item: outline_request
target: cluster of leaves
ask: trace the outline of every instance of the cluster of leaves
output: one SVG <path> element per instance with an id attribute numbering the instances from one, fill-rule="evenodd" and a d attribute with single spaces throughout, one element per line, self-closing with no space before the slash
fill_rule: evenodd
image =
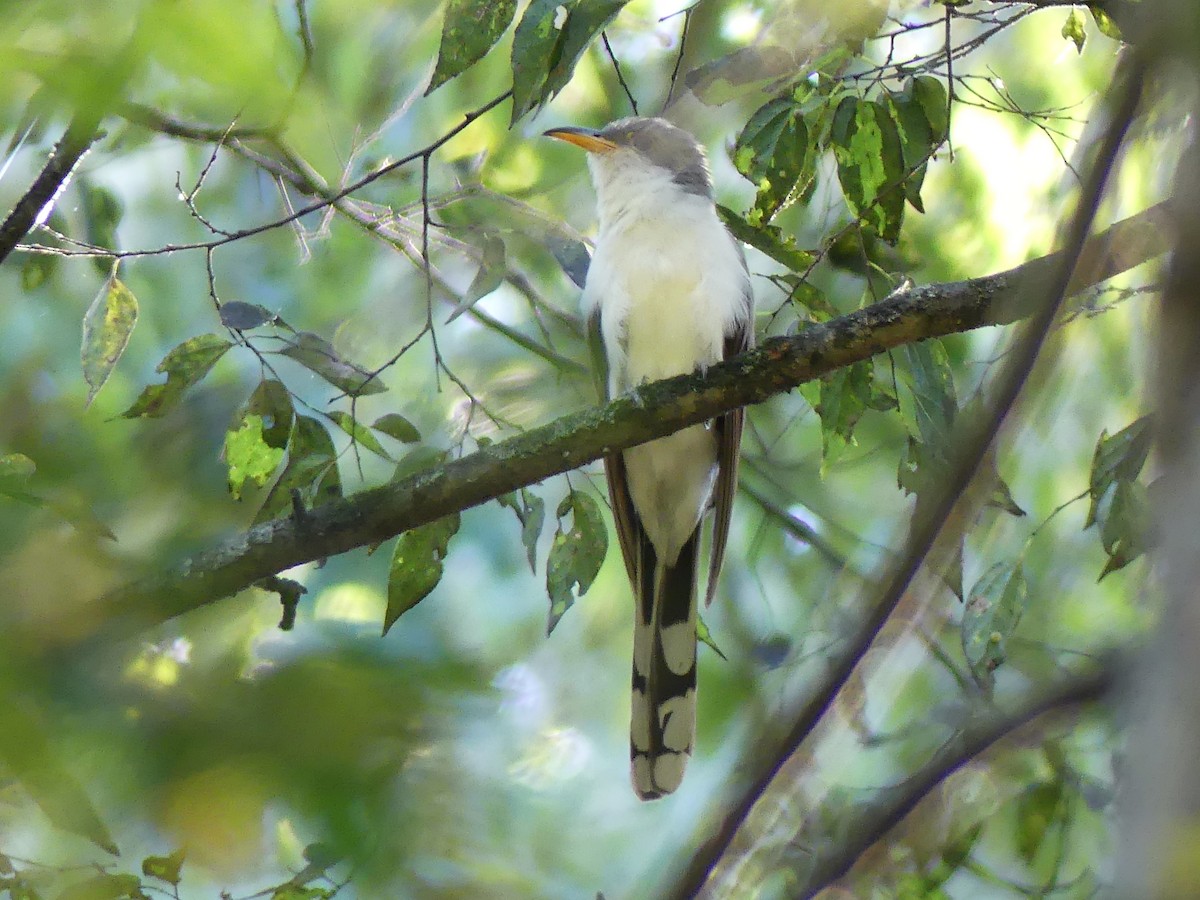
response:
<path id="1" fill-rule="evenodd" d="M 769 101 L 752 114 L 736 141 L 733 158 L 737 170 L 757 187 L 756 201 L 743 219 L 726 210 L 725 217 L 738 237 L 794 272 L 806 270 L 815 257 L 800 250 L 792 239 L 770 224 L 775 215 L 797 200 L 808 202 L 816 185 L 818 161 L 825 150 L 833 153 L 846 206 L 862 231 L 894 244 L 899 237 L 906 202 L 918 211 L 924 211 L 920 193 L 928 163 L 945 140 L 948 132 L 947 94 L 941 81 L 930 76 L 913 77 L 899 90 L 881 89 L 876 99 L 853 93 L 838 79 L 822 76 L 801 82 L 788 92 Z"/>
<path id="2" fill-rule="evenodd" d="M 1152 441 L 1152 421 L 1149 416 L 1140 418 L 1115 434 L 1102 433 L 1095 449 L 1089 480 L 1088 492 L 1090 503 L 1085 529 L 1098 524 L 1102 544 L 1108 558 L 1100 579 L 1126 566 L 1146 551 L 1149 537 L 1149 488 L 1137 479 L 1148 457 Z"/>
<path id="3" fill-rule="evenodd" d="M 578 61 L 596 36 L 615 18 L 629 0 L 531 0 L 514 31 L 511 59 L 513 86 L 512 122 L 551 99 L 568 83 Z M 431 92 L 484 58 L 505 33 L 512 22 L 516 9 L 515 0 L 453 0 L 447 6 L 437 64 L 427 92 Z"/>

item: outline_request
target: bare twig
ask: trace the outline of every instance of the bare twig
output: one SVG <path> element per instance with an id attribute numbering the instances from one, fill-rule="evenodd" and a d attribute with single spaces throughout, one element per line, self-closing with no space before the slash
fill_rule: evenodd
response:
<path id="1" fill-rule="evenodd" d="M 628 100 L 630 104 L 632 112 L 635 116 L 639 114 L 637 103 L 625 79 L 619 62 L 615 55 L 606 32 L 602 32 L 602 40 L 605 51 L 611 62 L 620 86 Z"/>

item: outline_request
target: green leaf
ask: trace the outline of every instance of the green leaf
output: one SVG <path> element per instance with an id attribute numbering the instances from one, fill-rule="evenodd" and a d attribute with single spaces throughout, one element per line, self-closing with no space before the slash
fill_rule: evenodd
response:
<path id="1" fill-rule="evenodd" d="M 946 95 L 946 86 L 939 80 L 931 75 L 919 75 L 908 85 L 908 91 L 925 112 L 925 121 L 929 122 L 934 147 L 940 146 L 950 134 L 950 112 L 949 101 Z"/>
<path id="2" fill-rule="evenodd" d="M 753 247 L 786 267 L 793 272 L 802 272 L 811 266 L 815 259 L 813 254 L 798 247 L 793 237 L 789 235 L 785 236 L 777 226 L 761 223 L 753 224 L 730 209 L 718 204 L 718 212 L 726 226 L 735 238 Z"/>
<path id="3" fill-rule="evenodd" d="M 101 873 L 69 886 L 58 894 L 57 900 L 149 900 L 148 896 L 141 888 L 141 883 L 137 876 L 129 874 L 119 874 Z"/>
<path id="4" fill-rule="evenodd" d="M 874 362 L 869 359 L 840 369 L 817 381 L 801 386 L 801 392 L 821 418 L 823 446 L 822 471 L 838 459 L 846 447 L 854 444 L 853 431 L 861 416 L 869 409 L 881 410 L 893 407 L 896 401 L 874 384 Z"/>
<path id="5" fill-rule="evenodd" d="M 517 0 L 449 0 L 445 14 L 437 63 L 425 96 L 447 81 L 457 76 L 483 58 L 506 31 L 515 13 Z"/>
<path id="6" fill-rule="evenodd" d="M 123 215 L 123 206 L 117 195 L 107 188 L 96 184 L 84 178 L 80 183 L 85 234 L 86 240 L 94 246 L 113 249 L 117 248 L 116 230 Z M 102 257 L 95 257 L 92 262 L 100 272 L 105 273 L 108 268 L 108 261 Z"/>
<path id="7" fill-rule="evenodd" d="M 561 501 L 557 511 L 557 527 L 547 562 L 547 590 L 551 604 L 548 621 L 547 633 L 551 632 L 577 596 L 583 596 L 593 583 L 607 552 L 608 534 L 599 506 L 590 494 L 573 490 Z M 569 512 L 573 518 L 570 530 L 563 530 L 562 520 Z"/>
<path id="8" fill-rule="evenodd" d="M 326 414 L 347 434 L 352 438 L 354 442 L 362 445 L 372 452 L 390 461 L 394 461 L 373 433 L 368 428 L 357 421 L 351 414 L 344 411 L 332 411 Z"/>
<path id="9" fill-rule="evenodd" d="M 1102 543 L 1109 558 L 1100 576 L 1100 581 L 1109 574 L 1126 566 L 1144 554 L 1147 547 L 1150 523 L 1150 507 L 1147 488 L 1139 482 L 1122 480 L 1117 482 L 1111 493 L 1111 501 L 1102 505 L 1100 514 Z"/>
<path id="10" fill-rule="evenodd" d="M 909 434 L 936 449 L 942 459 L 949 459 L 947 444 L 958 408 L 952 368 L 944 345 L 941 340 L 934 338 L 901 347 L 897 355 L 901 364 L 898 368 L 899 383 L 906 389 L 911 402 L 901 403 L 900 407 Z"/>
<path id="11" fill-rule="evenodd" d="M 848 96 L 841 101 L 835 112 L 830 134 L 843 193 L 852 212 L 861 223 L 889 243 L 896 243 L 902 223 L 905 199 L 903 190 L 904 162 L 898 128 L 881 103 Z"/>
<path id="12" fill-rule="evenodd" d="M 536 549 L 545 518 L 545 505 L 543 499 L 522 487 L 519 491 L 497 498 L 501 505 L 511 507 L 522 527 L 522 542 L 525 548 L 531 571 L 536 572 Z"/>
<path id="13" fill-rule="evenodd" d="M 287 450 L 287 463 L 254 519 L 255 525 L 273 518 L 291 507 L 293 490 L 298 491 L 309 506 L 316 506 L 342 496 L 342 488 L 333 441 L 323 424 L 310 417 L 297 414 Z"/>
<path id="14" fill-rule="evenodd" d="M 81 359 L 84 378 L 89 387 L 86 405 L 90 405 L 96 395 L 108 378 L 127 346 L 138 318 L 139 308 L 135 297 L 117 276 L 117 267 L 114 263 L 112 271 L 84 316 Z"/>
<path id="15" fill-rule="evenodd" d="M 548 100 L 555 95 L 569 82 L 578 61 L 594 38 L 608 26 L 629 0 L 586 0 L 571 4 L 562 31 L 556 60 L 548 75 L 546 87 L 542 100 Z"/>
<path id="16" fill-rule="evenodd" d="M 81 785 L 63 764 L 51 744 L 39 713 L 29 700 L 0 693 L 0 760 L 55 827 L 86 838 L 116 856 L 119 852 L 107 829 Z"/>
<path id="17" fill-rule="evenodd" d="M 239 428 L 227 430 L 224 447 L 230 492 L 235 499 L 241 499 L 241 492 L 247 480 L 261 486 L 265 485 L 284 457 L 284 449 L 270 446 L 264 438 L 262 417 L 250 414 L 244 417 Z"/>
<path id="18" fill-rule="evenodd" d="M 1061 32 L 1063 38 L 1070 40 L 1075 44 L 1078 53 L 1082 53 L 1086 39 L 1086 31 L 1082 15 L 1076 10 L 1072 9 L 1068 15 L 1062 27 Z"/>
<path id="19" fill-rule="evenodd" d="M 345 393 L 356 396 L 364 396 L 385 392 L 387 388 L 378 377 L 373 377 L 369 371 L 341 357 L 329 342 L 317 335 L 309 332 L 299 332 L 294 337 L 294 343 L 289 343 L 279 352 L 302 365 Z"/>
<path id="20" fill-rule="evenodd" d="M 374 430 L 387 435 L 403 443 L 416 443 L 422 439 L 418 429 L 406 418 L 396 413 L 388 413 L 377 419 L 370 427 Z"/>
<path id="21" fill-rule="evenodd" d="M 1045 842 L 1047 833 L 1052 825 L 1060 819 L 1064 810 L 1064 785 L 1061 779 L 1029 786 L 1017 800 L 1017 823 L 1016 846 L 1021 858 L 1030 865 Z"/>
<path id="22" fill-rule="evenodd" d="M 1027 602 L 1027 588 L 1022 568 L 1019 564 L 1001 562 L 993 565 L 981 576 L 969 592 L 961 626 L 961 637 L 964 654 L 974 677 L 981 686 L 991 687 L 994 670 L 1004 662 L 1007 656 L 1007 643 L 1017 627 Z"/>
<path id="23" fill-rule="evenodd" d="M 1118 25 L 1108 13 L 1094 5 L 1090 5 L 1089 9 L 1097 26 L 1099 31 L 1106 36 L 1114 40 L 1123 41 L 1123 35 Z"/>
<path id="24" fill-rule="evenodd" d="M 701 642 L 708 646 L 723 660 L 727 660 L 727 658 L 717 645 L 712 635 L 711 631 L 702 617 L 697 615 L 697 639 Z"/>
<path id="25" fill-rule="evenodd" d="M 263 425 L 263 438 L 268 446 L 276 448 L 285 448 L 291 435 L 295 414 L 291 396 L 284 385 L 276 379 L 264 379 L 257 386 L 239 413 L 237 421 L 243 421 L 249 414 L 261 417 Z"/>
<path id="26" fill-rule="evenodd" d="M 810 172 L 808 130 L 801 112 L 788 96 L 770 101 L 753 114 L 737 139 L 734 152 L 734 161 L 739 171 L 758 187 L 755 205 L 763 223 L 768 222 L 786 202 L 796 186 Z"/>
<path id="27" fill-rule="evenodd" d="M 390 566 L 388 584 L 388 601 L 383 630 L 385 635 L 399 617 L 426 597 L 438 585 L 443 573 L 443 566 L 449 542 L 460 527 L 460 516 L 457 512 L 404 533 L 397 541 Z"/>
<path id="28" fill-rule="evenodd" d="M 497 289 L 503 282 L 507 274 L 505 243 L 494 235 L 488 235 L 484 240 L 480 266 L 467 290 L 446 320 L 447 325 L 473 306 L 476 302 Z"/>
<path id="29" fill-rule="evenodd" d="M 142 863 L 142 871 L 144 875 L 178 886 L 181 879 L 181 869 L 186 857 L 184 849 L 179 849 L 166 856 L 147 856 Z"/>
<path id="30" fill-rule="evenodd" d="M 1120 481 L 1132 481 L 1137 478 L 1148 456 L 1152 440 L 1151 421 L 1150 417 L 1141 417 L 1122 430 L 1110 436 L 1104 430 L 1096 444 L 1089 480 L 1091 503 L 1084 530 L 1096 522 L 1099 506 L 1114 485 Z"/>
<path id="31" fill-rule="evenodd" d="M 51 279 L 58 269 L 60 258 L 56 255 L 44 253 L 28 253 L 21 262 L 20 275 L 21 287 L 23 291 L 28 292 L 35 290 Z"/>
<path id="32" fill-rule="evenodd" d="M 36 472 L 36 465 L 32 459 L 22 453 L 13 453 L 0 456 L 0 492 L 6 492 L 17 489 L 25 484 Z"/>
<path id="33" fill-rule="evenodd" d="M 926 173 L 927 163 L 940 141 L 935 141 L 934 128 L 929 119 L 926 104 L 914 95 L 916 81 L 911 79 L 903 91 L 888 93 L 885 104 L 896 125 L 901 142 L 902 155 L 904 163 L 904 194 L 911 205 L 920 212 L 924 212 L 920 191 Z M 941 82 L 930 79 L 939 91 Z M 942 118 L 944 118 L 944 108 L 938 107 Z"/>
<path id="34" fill-rule="evenodd" d="M 156 367 L 156 371 L 167 375 L 167 383 L 148 385 L 131 407 L 122 413 L 120 417 L 129 418 L 145 417 L 154 418 L 162 416 L 177 404 L 186 390 L 201 380 L 233 344 L 214 334 L 205 334 L 190 339 L 173 348 Z"/>
<path id="35" fill-rule="evenodd" d="M 512 124 L 541 102 L 546 92 L 547 79 L 557 57 L 563 27 L 570 10 L 579 0 L 531 0 L 515 30 L 511 56 L 513 76 Z"/>
<path id="36" fill-rule="evenodd" d="M 237 301 L 228 301 L 220 305 L 219 313 L 221 324 L 226 327 L 238 331 L 249 330 L 270 323 L 278 322 L 278 316 L 270 310 L 260 305 Z"/>

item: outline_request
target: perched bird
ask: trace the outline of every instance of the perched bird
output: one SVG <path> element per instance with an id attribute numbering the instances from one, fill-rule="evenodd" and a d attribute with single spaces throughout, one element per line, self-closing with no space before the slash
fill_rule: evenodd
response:
<path id="1" fill-rule="evenodd" d="M 702 147 L 690 134 L 662 119 L 633 117 L 615 121 L 603 129 L 555 128 L 545 134 L 585 149 L 598 200 L 599 233 L 581 301 L 593 340 L 603 346 L 596 362 L 607 371 L 604 386 L 608 399 L 646 382 L 699 370 L 753 346 L 753 303 L 744 254 L 716 213 L 707 161 Z M 701 523 L 708 508 L 714 509 L 706 601 L 711 602 L 724 555 L 736 482 L 744 412 L 737 411 L 605 458 L 605 468 L 618 538 L 636 601 L 632 683 L 631 771 L 634 790 L 644 800 L 664 796 L 679 787 L 693 744 L 696 714 L 697 588 Z"/>

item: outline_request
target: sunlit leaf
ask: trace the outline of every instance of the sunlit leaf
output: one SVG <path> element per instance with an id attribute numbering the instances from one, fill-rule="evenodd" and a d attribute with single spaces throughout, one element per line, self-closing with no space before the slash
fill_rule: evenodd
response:
<path id="1" fill-rule="evenodd" d="M 1075 44 L 1078 53 L 1082 53 L 1086 39 L 1086 30 L 1083 17 L 1078 11 L 1073 9 L 1069 13 L 1062 27 L 1061 32 L 1063 38 L 1070 40 Z"/>
<path id="2" fill-rule="evenodd" d="M 1089 5 L 1088 7 L 1100 32 L 1106 36 L 1114 40 L 1120 41 L 1124 40 L 1121 30 L 1110 14 L 1101 9 L 1095 5 Z"/>
<path id="3" fill-rule="evenodd" d="M 711 648 L 722 660 L 728 659 L 717 645 L 709 627 L 702 617 L 697 616 L 697 640 Z"/>
<path id="4" fill-rule="evenodd" d="M 127 419 L 146 418 L 153 419 L 165 414 L 175 407 L 187 389 L 201 380 L 233 344 L 214 334 L 204 334 L 188 339 L 168 353 L 155 368 L 155 372 L 164 372 L 167 377 L 166 383 L 147 385 L 132 406 L 120 415 Z"/>
<path id="5" fill-rule="evenodd" d="M 378 377 L 372 377 L 369 371 L 343 358 L 328 341 L 318 335 L 308 332 L 299 332 L 294 337 L 294 342 L 290 342 L 279 352 L 297 362 L 348 394 L 362 396 L 385 392 L 387 388 Z"/>
<path id="6" fill-rule="evenodd" d="M 142 871 L 144 875 L 178 886 L 181 878 L 181 871 L 186 855 L 184 849 L 179 849 L 166 856 L 147 856 L 142 863 Z"/>
<path id="7" fill-rule="evenodd" d="M 36 473 L 36 465 L 33 460 L 24 454 L 18 453 L 14 453 L 0 456 L 0 492 L 6 489 L 14 489 L 27 482 Z"/>
<path id="8" fill-rule="evenodd" d="M 425 95 L 480 61 L 500 38 L 511 23 L 516 7 L 516 0 L 449 0 L 446 8 L 437 63 Z"/>
<path id="9" fill-rule="evenodd" d="M 404 443 L 415 443 L 421 440 L 420 431 L 407 419 L 398 413 L 388 413 L 378 418 L 370 427 L 374 430 L 389 436 Z"/>
<path id="10" fill-rule="evenodd" d="M 264 439 L 262 416 L 247 415 L 242 421 L 239 428 L 229 430 L 226 434 L 224 446 L 230 492 L 235 499 L 240 499 L 243 488 L 248 481 L 261 486 L 266 484 L 284 457 L 284 449 L 270 446 Z"/>
<path id="11" fill-rule="evenodd" d="M 608 534 L 600 508 L 592 496 L 581 491 L 572 490 L 561 502 L 557 511 L 558 523 L 547 561 L 547 589 L 551 604 L 547 632 L 552 630 L 577 597 L 585 594 L 598 573 L 607 551 Z M 572 525 L 564 531 L 562 521 L 570 513 Z"/>
<path id="12" fill-rule="evenodd" d="M 1007 659 L 1007 645 L 1020 620 L 1027 602 L 1027 589 L 1022 568 L 1019 564 L 1001 562 L 993 565 L 980 577 L 969 592 L 963 614 L 961 636 L 964 653 L 973 675 L 978 683 L 986 687 L 991 685 L 994 670 Z"/>
<path id="13" fill-rule="evenodd" d="M 383 628 L 385 635 L 400 616 L 425 598 L 441 580 L 449 542 L 460 528 L 460 514 L 454 513 L 436 521 L 405 532 L 397 541 L 389 569 L 387 607 Z"/>
<path id="14" fill-rule="evenodd" d="M 238 415 L 239 422 L 249 415 L 261 416 L 263 439 L 269 447 L 286 448 L 292 430 L 295 414 L 291 396 L 284 385 L 277 380 L 268 378 L 260 382 Z"/>
<path id="15" fill-rule="evenodd" d="M 112 271 L 84 316 L 81 358 L 84 378 L 89 387 L 86 405 L 89 405 L 107 380 L 127 346 L 138 318 L 138 302 L 133 294 L 117 276 L 117 268 L 114 264 Z"/>

